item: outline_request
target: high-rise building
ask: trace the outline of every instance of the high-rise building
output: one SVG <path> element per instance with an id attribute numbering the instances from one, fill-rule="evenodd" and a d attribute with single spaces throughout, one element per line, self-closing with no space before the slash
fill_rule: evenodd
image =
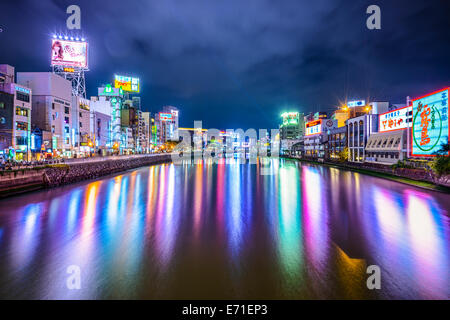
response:
<path id="1" fill-rule="evenodd" d="M 158 139 L 158 144 L 163 144 L 169 141 L 179 141 L 178 129 L 179 127 L 179 111 L 176 107 L 170 106 L 165 106 L 162 111 L 155 115 L 155 121 Z"/>
<path id="2" fill-rule="evenodd" d="M 279 128 L 280 128 L 280 137 L 282 141 L 286 139 L 291 140 L 299 139 L 303 137 L 304 133 L 304 114 L 297 112 L 286 112 L 281 115 L 282 119 L 282 123 Z"/>
<path id="3" fill-rule="evenodd" d="M 152 125 L 150 112 L 142 112 L 143 127 L 142 138 L 142 144 L 143 152 L 145 153 L 149 153 L 151 149 L 151 127 Z"/>
<path id="4" fill-rule="evenodd" d="M 304 131 L 304 114 L 297 112 L 286 112 L 281 115 L 282 119 L 282 123 L 279 127 L 280 144 L 281 152 L 286 154 L 290 153 L 293 146 L 303 141 Z"/>
<path id="5" fill-rule="evenodd" d="M 3 153 L 8 155 L 8 158 L 27 161 L 31 161 L 31 147 L 33 142 L 31 140 L 31 123 L 32 101 L 32 91 L 29 86 L 22 85 L 15 82 L 15 72 L 14 67 L 7 65 L 0 65 L 0 89 L 3 93 L 3 103 L 1 103 L 2 112 L 3 116 L 0 116 L 0 124 L 2 127 L 3 145 L 9 149 L 5 152 L 5 148 Z M 12 107 L 11 104 L 11 97 L 7 95 L 12 95 Z"/>
<path id="6" fill-rule="evenodd" d="M 75 144 L 75 129 L 73 125 L 72 94 L 72 87 L 71 82 L 51 72 L 17 72 L 17 81 L 22 85 L 32 89 L 32 106 L 31 123 L 42 131 L 43 137 L 43 149 L 52 152 L 54 156 L 72 157 Z"/>
<path id="7" fill-rule="evenodd" d="M 103 95 L 99 97 L 91 97 L 91 103 L 90 101 L 91 111 L 91 130 L 93 135 L 94 143 L 97 152 L 102 155 L 106 155 L 113 152 L 113 145 L 114 143 L 112 137 L 112 117 L 113 111 L 111 101 L 107 100 Z M 118 147 L 118 143 L 116 146 Z"/>
<path id="8" fill-rule="evenodd" d="M 113 88 L 111 84 L 104 85 L 105 86 L 98 88 L 98 103 L 103 104 L 110 104 L 111 110 L 111 143 L 114 153 L 123 153 L 124 143 L 126 139 L 125 135 L 122 130 L 121 115 L 121 110 L 123 106 L 124 102 L 125 94 L 121 88 Z M 100 108 L 104 111 L 107 107 L 106 105 Z"/>
<path id="9" fill-rule="evenodd" d="M 4 92 L 0 88 L 0 157 L 4 159 L 14 157 L 13 151 L 10 151 L 10 147 L 12 150 L 12 146 L 14 115 L 14 95 L 6 92 Z M 1 82 L 0 86 L 2 86 Z"/>
<path id="10" fill-rule="evenodd" d="M 73 120 L 72 129 L 74 132 L 73 144 L 74 150 L 78 157 L 84 157 L 92 154 L 94 150 L 95 146 L 94 132 L 91 128 L 91 120 L 92 116 L 91 111 L 91 101 L 87 99 L 83 98 L 79 96 L 72 96 L 72 118 Z"/>

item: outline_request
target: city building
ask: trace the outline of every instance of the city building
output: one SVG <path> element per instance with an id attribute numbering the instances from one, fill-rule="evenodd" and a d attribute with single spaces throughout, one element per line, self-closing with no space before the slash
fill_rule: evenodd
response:
<path id="1" fill-rule="evenodd" d="M 298 143 L 303 141 L 304 131 L 305 127 L 304 124 L 304 114 L 297 112 L 286 112 L 281 115 L 282 119 L 282 123 L 279 127 L 280 139 L 281 143 L 280 144 L 281 150 L 279 151 L 283 154 L 291 154 L 292 146 Z"/>
<path id="2" fill-rule="evenodd" d="M 98 99 L 94 98 L 96 105 L 101 104 L 100 110 L 105 110 L 111 108 L 110 114 L 111 116 L 111 126 L 110 131 L 111 139 L 111 143 L 114 153 L 121 153 L 124 145 L 123 144 L 126 139 L 125 135 L 122 131 L 121 118 L 121 111 L 125 97 L 124 91 L 120 88 L 113 88 L 111 84 L 106 85 L 98 88 Z"/>
<path id="3" fill-rule="evenodd" d="M 301 140 L 301 141 L 293 145 L 290 150 L 290 155 L 295 156 L 302 157 L 305 155 L 305 151 L 304 140 Z"/>
<path id="4" fill-rule="evenodd" d="M 71 82 L 51 72 L 17 72 L 17 82 L 32 89 L 32 101 L 31 124 L 42 132 L 42 150 L 54 157 L 62 156 L 71 157 L 75 139 L 75 131 L 73 127 L 72 110 L 72 86 Z"/>
<path id="5" fill-rule="evenodd" d="M 1 88 L 2 84 L 0 82 L 0 158 L 6 159 L 14 157 L 12 138 L 13 140 L 14 106 L 14 95 L 6 92 L 3 92 Z"/>
<path id="6" fill-rule="evenodd" d="M 289 155 L 292 153 L 292 149 L 294 145 L 304 142 L 303 136 L 302 138 L 298 139 L 287 139 L 281 140 L 280 149 L 281 154 L 288 155 Z"/>
<path id="7" fill-rule="evenodd" d="M 370 136 L 365 149 L 366 154 L 365 162 L 377 163 L 391 165 L 403 160 L 407 159 L 408 147 L 407 130 L 401 130 L 397 131 L 389 131 L 380 133 L 376 133 Z"/>
<path id="8" fill-rule="evenodd" d="M 369 114 L 381 114 L 389 111 L 390 109 L 391 111 L 391 106 L 389 102 L 380 102 L 374 101 L 369 103 L 368 104 L 368 110 L 366 109 L 367 110 Z"/>
<path id="9" fill-rule="evenodd" d="M 326 156 L 327 159 L 336 160 L 340 159 L 340 156 L 347 146 L 348 141 L 347 138 L 347 130 L 346 126 L 340 127 L 337 124 L 337 128 L 330 129 L 327 133 Z M 339 120 L 334 120 L 337 121 Z"/>
<path id="10" fill-rule="evenodd" d="M 143 131 L 141 134 L 142 148 L 144 153 L 149 153 L 151 150 L 151 127 L 152 125 L 150 112 L 142 112 L 141 117 L 142 115 L 143 127 Z"/>
<path id="11" fill-rule="evenodd" d="M 179 123 L 179 110 L 172 106 L 163 106 L 163 111 L 159 112 L 155 115 L 155 122 L 156 128 L 157 142 L 159 145 L 164 144 L 169 141 L 178 141 L 179 139 L 178 133 Z"/>
<path id="12" fill-rule="evenodd" d="M 352 118 L 346 121 L 347 127 L 347 134 L 349 154 L 349 161 L 362 163 L 365 159 L 365 148 L 368 140 L 370 136 L 378 131 L 378 114 L 367 114 L 359 117 Z"/>
<path id="13" fill-rule="evenodd" d="M 106 100 L 105 97 L 91 97 L 90 103 L 91 113 L 91 125 L 90 123 L 95 148 L 95 152 L 101 155 L 107 155 L 113 152 L 112 131 L 112 123 L 111 119 L 112 115 L 112 106 L 109 100 Z"/>
<path id="14" fill-rule="evenodd" d="M 349 119 L 365 115 L 365 114 L 376 113 L 371 111 L 373 111 L 372 103 L 366 104 L 366 100 L 352 100 L 343 105 L 333 113 L 332 118 L 333 119 L 338 121 L 338 128 L 346 126 L 346 121 Z M 378 103 L 375 103 L 375 110 L 379 109 L 378 108 Z"/>
<path id="15" fill-rule="evenodd" d="M 120 111 L 121 115 L 121 127 L 122 135 L 124 139 L 121 142 L 121 152 L 128 154 L 134 153 L 135 149 L 135 138 L 136 138 L 135 134 L 137 130 L 138 122 L 138 117 L 137 110 L 133 106 L 131 100 L 125 100 Z"/>
<path id="16" fill-rule="evenodd" d="M 321 119 L 310 121 L 305 124 L 304 152 L 305 156 L 310 158 L 323 159 L 326 157 L 326 146 L 328 139 L 328 134 L 330 130 L 337 128 L 338 122 L 337 120 L 322 118 Z"/>
<path id="17" fill-rule="evenodd" d="M 72 96 L 72 128 L 73 136 L 72 140 L 73 148 L 73 152 L 79 157 L 91 156 L 94 151 L 95 143 L 95 135 L 93 130 L 91 130 L 91 101 L 87 99 L 83 98 L 79 96 Z"/>
<path id="18" fill-rule="evenodd" d="M 32 101 L 32 91 L 29 86 L 22 85 L 15 82 L 15 68 L 5 64 L 0 66 L 0 91 L 4 93 L 2 98 L 1 109 L 0 124 L 2 132 L 3 142 L 3 154 L 7 154 L 9 159 L 28 161 L 32 161 L 31 146 L 31 123 Z M 11 95 L 13 99 L 11 107 Z M 6 146 L 8 149 L 6 152 Z"/>
<path id="19" fill-rule="evenodd" d="M 344 107 L 346 108 L 341 108 L 334 111 L 331 118 L 338 121 L 338 128 L 344 127 L 346 126 L 346 122 L 349 118 L 350 120 L 350 112 L 349 108 L 348 108 Z"/>
<path id="20" fill-rule="evenodd" d="M 146 153 L 147 143 L 147 139 L 148 135 L 146 132 L 146 123 L 143 116 L 143 112 L 140 110 L 137 111 L 138 123 L 136 133 L 136 152 L 141 153 Z"/>
<path id="21" fill-rule="evenodd" d="M 303 137 L 304 133 L 304 114 L 297 112 L 286 112 L 281 115 L 282 119 L 282 123 L 279 127 L 280 133 L 280 137 L 282 141 L 287 139 L 292 140 L 297 140 Z"/>

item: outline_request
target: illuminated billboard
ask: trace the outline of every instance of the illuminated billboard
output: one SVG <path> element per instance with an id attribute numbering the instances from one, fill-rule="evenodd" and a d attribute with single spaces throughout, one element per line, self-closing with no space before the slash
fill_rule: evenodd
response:
<path id="1" fill-rule="evenodd" d="M 123 91 L 138 93 L 140 92 L 140 82 L 139 78 L 130 77 L 126 76 L 115 75 L 114 86 L 116 88 L 122 88 Z"/>
<path id="2" fill-rule="evenodd" d="M 297 112 L 286 112 L 281 115 L 281 116 L 283 120 L 283 125 L 298 125 L 299 121 L 299 113 Z"/>
<path id="3" fill-rule="evenodd" d="M 448 120 L 448 97 L 450 87 L 442 90 L 438 91 L 412 101 L 413 114 L 412 133 L 412 156 L 435 156 L 437 152 L 441 149 L 441 144 L 447 144 L 448 142 L 449 131 Z"/>
<path id="4" fill-rule="evenodd" d="M 401 108 L 381 114 L 380 113 L 379 120 L 379 132 L 386 132 L 391 131 L 402 130 L 406 128 L 412 124 L 407 119 L 412 117 L 407 114 L 412 111 L 412 107 L 405 107 Z"/>
<path id="5" fill-rule="evenodd" d="M 71 67 L 86 68 L 88 67 L 87 48 L 87 42 L 72 41 L 56 39 L 52 39 L 52 50 L 51 65 L 56 66 Z"/>
<path id="6" fill-rule="evenodd" d="M 109 84 L 108 84 L 104 87 L 102 87 L 98 88 L 98 95 L 101 96 L 122 96 L 123 94 L 123 90 L 120 88 L 114 88 Z"/>
<path id="7" fill-rule="evenodd" d="M 172 120 L 172 113 L 159 113 L 159 117 L 161 121 L 168 121 Z"/>
<path id="8" fill-rule="evenodd" d="M 317 121 L 312 121 L 305 124 L 306 130 L 305 136 L 309 136 L 322 133 L 322 120 L 315 120 Z"/>
<path id="9" fill-rule="evenodd" d="M 353 101 L 349 101 L 347 104 L 348 107 L 358 107 L 365 106 L 366 103 L 365 100 L 357 100 Z"/>

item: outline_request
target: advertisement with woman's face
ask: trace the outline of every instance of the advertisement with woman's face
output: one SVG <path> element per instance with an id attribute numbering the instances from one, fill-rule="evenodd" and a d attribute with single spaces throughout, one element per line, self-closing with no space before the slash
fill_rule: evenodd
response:
<path id="1" fill-rule="evenodd" d="M 63 66 L 72 67 L 87 68 L 87 42 L 80 42 L 60 40 L 52 40 L 52 58 L 51 62 L 52 66 Z"/>

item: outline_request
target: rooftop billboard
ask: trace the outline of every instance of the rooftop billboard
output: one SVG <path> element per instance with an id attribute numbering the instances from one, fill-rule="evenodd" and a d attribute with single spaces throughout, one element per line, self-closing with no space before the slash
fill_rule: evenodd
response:
<path id="1" fill-rule="evenodd" d="M 163 121 L 168 121 L 172 120 L 172 113 L 164 113 L 160 112 L 159 115 L 160 120 Z"/>
<path id="2" fill-rule="evenodd" d="M 115 75 L 114 86 L 116 88 L 122 88 L 123 91 L 135 93 L 139 93 L 140 91 L 140 82 L 139 78 L 125 76 Z"/>
<path id="3" fill-rule="evenodd" d="M 361 107 L 366 105 L 366 101 L 364 100 L 357 100 L 353 101 L 349 101 L 347 104 L 348 107 Z"/>
<path id="4" fill-rule="evenodd" d="M 87 42 L 72 41 L 57 39 L 53 39 L 52 42 L 51 65 L 54 66 L 72 67 L 83 68 L 88 68 L 87 47 Z"/>
<path id="5" fill-rule="evenodd" d="M 281 115 L 281 116 L 283 120 L 283 125 L 298 125 L 299 121 L 299 113 L 297 112 L 286 112 Z"/>

